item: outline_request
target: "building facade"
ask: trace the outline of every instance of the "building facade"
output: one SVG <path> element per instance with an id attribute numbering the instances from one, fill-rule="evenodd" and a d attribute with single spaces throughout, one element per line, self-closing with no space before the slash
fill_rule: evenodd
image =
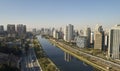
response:
<path id="1" fill-rule="evenodd" d="M 26 32 L 26 25 L 20 24 L 18 25 L 17 26 L 17 32 L 18 36 L 22 36 L 21 37 L 25 36 Z"/>
<path id="2" fill-rule="evenodd" d="M 94 49 L 97 49 L 102 50 L 104 47 L 104 32 L 102 26 L 98 25 L 97 25 L 94 32 Z"/>
<path id="3" fill-rule="evenodd" d="M 87 47 L 90 47 L 90 43 L 91 33 L 91 29 L 88 27 L 86 27 L 84 31 L 84 36 L 88 37 L 87 38 Z"/>
<path id="4" fill-rule="evenodd" d="M 66 26 L 64 34 L 64 40 L 68 42 L 72 42 L 74 39 L 74 29 L 73 25 L 69 24 L 70 25 Z"/>
<path id="5" fill-rule="evenodd" d="M 67 41 L 68 39 L 68 26 L 66 26 L 66 28 L 64 30 L 64 40 Z"/>
<path id="6" fill-rule="evenodd" d="M 3 32 L 4 30 L 4 26 L 2 25 L 0 25 L 0 32 Z"/>
<path id="7" fill-rule="evenodd" d="M 85 36 L 80 36 L 76 38 L 76 44 L 79 48 L 83 48 L 87 47 L 87 37 Z"/>
<path id="8" fill-rule="evenodd" d="M 15 37 L 16 33 L 15 29 L 15 25 L 13 24 L 9 24 L 8 23 L 7 28 L 8 37 Z"/>
<path id="9" fill-rule="evenodd" d="M 120 59 L 120 25 L 116 25 L 116 26 L 110 29 L 109 34 L 109 41 L 108 52 L 108 56 L 111 58 L 116 59 Z"/>
<path id="10" fill-rule="evenodd" d="M 93 44 L 94 44 L 94 34 L 95 33 L 91 32 L 91 36 L 90 43 Z"/>

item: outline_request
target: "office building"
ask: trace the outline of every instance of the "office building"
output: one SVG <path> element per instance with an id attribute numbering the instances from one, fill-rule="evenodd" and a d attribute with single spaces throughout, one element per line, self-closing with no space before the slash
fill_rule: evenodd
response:
<path id="1" fill-rule="evenodd" d="M 33 30 L 32 28 L 32 32 L 35 36 L 36 32 L 36 28 L 34 28 Z"/>
<path id="2" fill-rule="evenodd" d="M 21 37 L 25 36 L 26 32 L 26 25 L 20 24 L 18 25 L 17 26 L 17 32 L 18 36 L 22 36 Z"/>
<path id="3" fill-rule="evenodd" d="M 108 52 L 108 56 L 111 58 L 116 59 L 120 59 L 120 25 L 118 25 L 114 26 L 114 27 L 110 29 L 109 34 L 109 41 Z"/>
<path id="4" fill-rule="evenodd" d="M 87 26 L 84 30 L 84 36 L 88 37 L 87 38 L 87 47 L 90 47 L 90 43 L 91 33 L 91 29 L 88 27 Z"/>
<path id="5" fill-rule="evenodd" d="M 6 36 L 6 32 L 4 30 L 4 26 L 2 25 L 0 25 L 0 37 L 2 37 Z"/>
<path id="6" fill-rule="evenodd" d="M 87 47 L 87 37 L 85 36 L 78 36 L 76 39 L 76 44 L 79 48 L 83 48 Z"/>
<path id="7" fill-rule="evenodd" d="M 72 42 L 74 39 L 74 29 L 73 25 L 69 24 L 68 27 L 67 25 L 64 33 L 64 40 L 68 42 Z"/>
<path id="8" fill-rule="evenodd" d="M 58 32 L 59 31 L 55 30 L 53 32 L 53 38 L 58 38 Z"/>
<path id="9" fill-rule="evenodd" d="M 104 47 L 104 34 L 102 26 L 98 25 L 95 27 L 94 36 L 94 49 L 97 49 L 102 50 Z"/>
<path id="10" fill-rule="evenodd" d="M 91 32 L 91 36 L 90 43 L 93 44 L 94 42 L 94 34 L 95 33 Z"/>
<path id="11" fill-rule="evenodd" d="M 4 26 L 2 25 L 0 25 L 0 32 L 3 32 L 4 30 Z"/>
<path id="12" fill-rule="evenodd" d="M 15 37 L 16 33 L 15 29 L 15 25 L 13 24 L 9 24 L 8 23 L 7 28 L 8 37 Z"/>
<path id="13" fill-rule="evenodd" d="M 74 29 L 73 25 L 69 24 L 68 27 L 68 42 L 72 42 L 70 41 L 74 40 L 74 33 L 73 35 L 74 30 L 72 29 Z"/>
<path id="14" fill-rule="evenodd" d="M 68 39 L 68 26 L 66 26 L 66 28 L 64 30 L 64 40 L 67 41 Z"/>

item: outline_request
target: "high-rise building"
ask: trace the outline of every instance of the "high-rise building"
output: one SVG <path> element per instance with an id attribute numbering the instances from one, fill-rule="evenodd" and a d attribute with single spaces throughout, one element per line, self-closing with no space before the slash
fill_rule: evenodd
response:
<path id="1" fill-rule="evenodd" d="M 109 34 L 109 32 L 107 31 L 105 31 L 104 36 L 104 45 L 105 43 L 104 47 L 105 45 L 104 50 L 107 51 L 108 47 Z"/>
<path id="2" fill-rule="evenodd" d="M 64 40 L 67 41 L 68 39 L 68 27 L 67 25 L 64 31 Z"/>
<path id="3" fill-rule="evenodd" d="M 70 41 L 74 40 L 74 36 L 73 31 L 74 33 L 74 29 L 73 25 L 69 24 L 68 27 L 68 42 L 72 42 Z"/>
<path id="4" fill-rule="evenodd" d="M 0 32 L 3 32 L 4 30 L 4 26 L 2 25 L 0 25 Z"/>
<path id="5" fill-rule="evenodd" d="M 16 32 L 15 34 L 16 31 L 15 30 L 15 25 L 13 24 L 8 24 L 7 27 L 7 32 L 9 37 L 15 37 Z"/>
<path id="6" fill-rule="evenodd" d="M 97 25 L 95 28 L 94 35 L 94 49 L 98 49 L 101 50 L 104 48 L 104 34 L 102 26 Z"/>
<path id="7" fill-rule="evenodd" d="M 57 32 L 58 34 L 57 30 L 54 30 L 53 33 L 53 38 L 57 38 Z"/>
<path id="8" fill-rule="evenodd" d="M 93 44 L 94 42 L 94 34 L 95 33 L 91 32 L 91 36 L 90 43 Z"/>
<path id="9" fill-rule="evenodd" d="M 88 37 L 87 38 L 87 47 L 90 47 L 90 43 L 91 33 L 91 29 L 88 27 L 86 27 L 84 31 L 84 36 Z"/>
<path id="10" fill-rule="evenodd" d="M 87 37 L 85 36 L 78 36 L 76 39 L 76 44 L 79 48 L 83 48 L 87 47 Z"/>
<path id="11" fill-rule="evenodd" d="M 32 32 L 35 36 L 36 32 L 36 28 L 34 28 L 33 30 L 32 28 Z"/>
<path id="12" fill-rule="evenodd" d="M 73 25 L 69 24 L 70 25 L 66 26 L 64 38 L 66 40 L 64 41 L 71 42 L 74 40 L 74 36 L 73 32 L 74 34 L 74 29 Z"/>
<path id="13" fill-rule="evenodd" d="M 20 24 L 18 25 L 17 26 L 17 32 L 18 36 L 24 36 L 26 33 L 26 25 Z"/>
<path id="14" fill-rule="evenodd" d="M 116 26 L 110 29 L 109 34 L 109 41 L 108 52 L 108 56 L 114 59 L 120 59 L 120 25 L 116 25 Z"/>

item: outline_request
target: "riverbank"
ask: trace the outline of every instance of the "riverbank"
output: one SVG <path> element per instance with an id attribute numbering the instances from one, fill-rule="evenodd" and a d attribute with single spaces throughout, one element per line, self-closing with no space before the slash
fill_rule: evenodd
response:
<path id="1" fill-rule="evenodd" d="M 91 62 L 87 59 L 82 56 L 79 55 L 71 51 L 68 50 L 70 49 L 65 49 L 64 46 L 62 46 L 55 42 L 51 40 L 49 41 L 54 44 L 64 51 L 72 55 L 82 61 L 98 69 L 104 71 L 108 71 L 108 70 L 96 64 Z"/>
<path id="2" fill-rule="evenodd" d="M 34 47 L 35 52 L 39 63 L 40 63 L 40 65 L 43 71 L 60 71 L 57 67 L 48 57 L 42 48 L 42 47 L 39 42 L 38 39 L 34 39 L 33 41 Z"/>

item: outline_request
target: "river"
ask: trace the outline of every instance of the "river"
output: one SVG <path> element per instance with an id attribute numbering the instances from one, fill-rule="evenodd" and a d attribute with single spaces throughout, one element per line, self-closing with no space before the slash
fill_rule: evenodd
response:
<path id="1" fill-rule="evenodd" d="M 98 71 L 98 70 L 91 66 L 86 64 L 82 61 L 81 61 L 74 57 L 70 55 L 70 54 L 63 51 L 59 48 L 56 46 L 52 44 L 46 39 L 40 36 L 37 36 L 37 37 L 39 41 L 42 46 L 42 48 L 43 48 L 45 52 L 48 56 L 57 66 L 61 71 Z"/>

